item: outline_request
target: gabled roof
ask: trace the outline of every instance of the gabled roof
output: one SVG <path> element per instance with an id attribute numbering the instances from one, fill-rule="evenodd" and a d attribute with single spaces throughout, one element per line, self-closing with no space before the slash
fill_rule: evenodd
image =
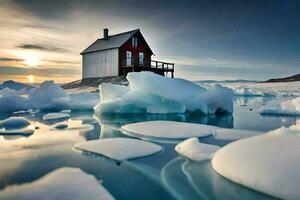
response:
<path id="1" fill-rule="evenodd" d="M 109 35 L 107 40 L 106 38 L 106 40 L 102 38 L 98 39 L 83 51 L 82 50 L 81 54 L 84 54 L 92 52 L 100 51 L 117 48 L 121 47 L 121 46 L 133 36 L 141 30 L 137 29 L 135 30 L 134 30 L 117 34 L 113 35 Z M 149 46 L 147 47 L 151 48 Z M 144 37 L 143 39 L 145 40 Z M 147 42 L 146 44 L 148 45 Z M 151 51 L 152 53 L 152 51 L 150 48 Z"/>

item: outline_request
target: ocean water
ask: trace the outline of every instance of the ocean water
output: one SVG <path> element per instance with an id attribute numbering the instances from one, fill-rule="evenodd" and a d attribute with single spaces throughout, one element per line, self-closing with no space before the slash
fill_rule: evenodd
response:
<path id="1" fill-rule="evenodd" d="M 45 122 L 41 119 L 44 113 L 39 113 L 34 116 L 27 114 L 22 115 L 41 128 L 38 133 L 45 136 L 32 143 L 20 143 L 18 151 L 0 151 L 0 190 L 11 185 L 27 183 L 34 181 L 52 171 L 62 167 L 77 167 L 101 180 L 103 184 L 116 199 L 190 199 L 216 199 L 220 200 L 251 199 L 276 199 L 234 183 L 220 176 L 211 168 L 210 161 L 195 162 L 186 160 L 177 154 L 174 149 L 175 143 L 158 143 L 164 147 L 163 152 L 147 157 L 126 161 L 120 163 L 98 155 L 82 152 L 74 149 L 73 145 L 80 141 L 116 137 L 129 137 L 118 130 L 122 125 L 135 122 L 151 120 L 170 120 L 213 125 L 220 127 L 265 131 L 273 130 L 282 126 L 287 127 L 296 123 L 297 117 L 262 116 L 258 112 L 259 108 L 272 98 L 253 97 L 249 98 L 237 97 L 234 102 L 234 115 L 210 116 L 188 115 L 120 115 L 102 116 L 96 115 L 92 112 L 72 112 L 70 117 L 74 120 L 81 120 L 83 124 L 90 124 L 94 126 L 93 131 L 68 132 L 63 130 L 48 132 L 52 125 L 59 121 Z M 231 141 L 216 140 L 210 137 L 205 137 L 201 142 L 223 146 Z M 19 139 L 19 137 L 6 136 L 0 142 L 0 146 Z M 0 119 L 6 119 L 9 115 L 1 114 Z M 25 139 L 29 141 L 34 139 L 33 135 Z"/>

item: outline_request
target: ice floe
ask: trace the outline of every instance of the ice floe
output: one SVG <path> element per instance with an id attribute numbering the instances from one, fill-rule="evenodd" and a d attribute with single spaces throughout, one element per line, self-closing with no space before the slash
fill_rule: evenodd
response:
<path id="1" fill-rule="evenodd" d="M 300 147 L 300 120 L 298 124 L 290 127 L 291 128 L 281 128 L 264 135 L 252 137 L 245 139 L 236 141 L 220 149 L 215 155 L 212 160 L 213 169 L 221 175 L 235 182 L 264 193 L 283 199 L 293 199 L 295 200 L 300 198 L 300 192 L 299 188 L 300 182 L 300 175 L 299 171 L 300 165 Z"/>
<path id="2" fill-rule="evenodd" d="M 123 125 L 120 130 L 124 133 L 131 136 L 149 140 L 161 141 L 170 142 L 171 138 L 173 140 L 184 139 L 192 137 L 196 137 L 200 138 L 212 135 L 214 139 L 221 140 L 236 140 L 248 137 L 257 136 L 255 135 L 263 134 L 263 132 L 246 130 L 237 129 L 221 128 L 214 126 L 202 124 L 191 123 L 171 121 L 147 121 L 145 122 L 141 122 Z"/>
<path id="3" fill-rule="evenodd" d="M 66 131 L 70 130 L 85 131 L 89 131 L 94 129 L 94 126 L 90 124 L 84 124 L 83 125 L 82 120 L 74 120 L 70 119 L 66 122 L 63 122 L 57 123 L 52 126 L 51 130 L 61 130 Z"/>
<path id="4" fill-rule="evenodd" d="M 86 141 L 88 142 L 77 143 L 74 147 L 77 149 L 94 153 L 102 155 L 118 161 L 126 160 L 131 159 L 148 156 L 159 152 L 162 150 L 161 146 L 153 143 L 140 140 L 136 139 L 124 138 L 105 138 L 105 139 Z"/>
<path id="5" fill-rule="evenodd" d="M 60 113 L 62 112 L 58 113 L 57 112 L 55 113 L 47 113 L 47 114 L 43 116 L 43 120 L 56 120 L 69 118 L 71 116 L 67 113 Z"/>
<path id="6" fill-rule="evenodd" d="M 186 157 L 192 160 L 199 161 L 211 159 L 216 151 L 220 149 L 220 147 L 215 145 L 208 144 L 202 143 L 199 142 L 198 138 L 189 138 L 178 144 L 175 147 L 176 152 L 177 152 L 185 157 Z"/>
<path id="7" fill-rule="evenodd" d="M 5 200 L 19 199 L 26 200 L 38 200 L 42 199 L 53 200 L 59 199 L 70 200 L 80 199 L 99 200 L 113 200 L 114 198 L 102 185 L 95 177 L 86 173 L 78 168 L 70 168 L 67 167 L 63 168 L 57 169 L 34 181 L 30 183 L 26 183 L 19 185 L 15 185 L 9 186 L 4 189 L 0 191 L 0 199 Z"/>
<path id="8" fill-rule="evenodd" d="M 300 115 L 300 97 L 298 97 L 291 100 L 287 100 L 278 105 L 269 106 L 262 108 L 261 108 L 259 112 L 262 114 L 271 115 Z"/>
<path id="9" fill-rule="evenodd" d="M 208 90 L 190 81 L 182 79 L 173 79 L 165 77 L 149 72 L 145 72 L 133 73 L 135 72 L 127 74 L 127 79 L 129 83 L 128 87 L 119 85 L 107 84 L 100 86 L 101 102 L 93 109 L 100 113 L 160 113 L 158 114 L 167 113 L 181 113 L 198 111 L 207 114 L 214 114 L 218 112 L 224 112 L 233 113 L 233 90 L 217 85 L 211 89 Z"/>
<path id="10" fill-rule="evenodd" d="M 0 122 L 0 135 L 30 135 L 34 133 L 35 129 L 35 128 L 26 118 L 20 117 L 11 117 Z"/>
<path id="11" fill-rule="evenodd" d="M 213 134 L 217 128 L 217 127 L 212 126 L 193 123 L 178 122 L 172 121 L 148 121 L 144 122 L 140 122 L 125 125 L 121 127 L 121 131 L 132 136 L 143 137 L 163 138 L 170 139 L 183 139 L 193 137 L 203 137 L 208 136 Z"/>

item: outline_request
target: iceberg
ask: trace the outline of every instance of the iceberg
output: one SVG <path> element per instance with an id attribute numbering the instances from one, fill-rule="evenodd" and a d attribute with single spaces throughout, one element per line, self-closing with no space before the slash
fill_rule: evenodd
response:
<path id="1" fill-rule="evenodd" d="M 28 99 L 25 98 L 18 95 L 8 95 L 6 96 L 0 96 L 0 109 L 2 113 L 6 113 L 29 109 L 31 107 L 29 102 Z"/>
<path id="2" fill-rule="evenodd" d="M 145 122 L 141 122 L 129 124 L 125 125 L 121 127 L 121 131 L 131 136 L 142 137 L 140 138 L 146 137 L 153 138 L 176 139 L 183 139 L 193 137 L 204 137 L 212 135 L 218 127 L 193 123 L 178 122 L 172 121 L 147 121 Z"/>
<path id="3" fill-rule="evenodd" d="M 211 162 L 213 168 L 216 172 L 232 181 L 263 193 L 282 199 L 289 199 L 293 200 L 300 199 L 300 192 L 299 188 L 300 182 L 300 175 L 299 171 L 300 165 L 300 136 L 300 121 L 298 120 L 297 124 L 288 128 L 281 128 L 266 134 L 236 141 L 225 146 L 216 152 Z"/>
<path id="4" fill-rule="evenodd" d="M 29 100 L 33 108 L 38 108 L 42 110 L 51 109 L 63 109 L 67 108 L 69 99 L 68 95 L 65 93 L 63 89 L 52 81 L 45 81 L 37 88 L 33 89 L 33 90 L 29 95 Z"/>
<path id="5" fill-rule="evenodd" d="M 24 200 L 38 200 L 42 199 L 53 200 L 59 199 L 70 200 L 78 199 L 101 200 L 113 200 L 114 198 L 102 185 L 95 177 L 86 173 L 78 168 L 71 168 L 66 167 L 57 169 L 34 181 L 30 183 L 26 183 L 19 185 L 9 186 L 4 189 L 0 191 L 0 199 L 5 200 L 21 199 Z"/>
<path id="6" fill-rule="evenodd" d="M 259 110 L 260 114 L 271 115 L 300 115 L 300 97 L 298 97 L 291 100 L 289 100 L 283 101 L 280 105 L 269 107 L 265 107 Z"/>
<path id="7" fill-rule="evenodd" d="M 14 90 L 6 87 L 0 90 L 0 97 L 3 96 L 12 95 L 16 94 L 16 90 Z"/>
<path id="8" fill-rule="evenodd" d="M 20 117 L 10 117 L 10 118 L 0 121 L 0 135 L 30 135 L 34 133 L 35 129 L 35 128 L 26 118 Z"/>
<path id="9" fill-rule="evenodd" d="M 194 83 L 187 80 L 177 78 L 173 79 L 158 75 L 151 72 L 133 72 L 127 74 L 128 86 L 109 84 L 105 83 L 100 85 L 100 90 L 101 102 L 93 109 L 99 113 L 152 113 L 157 114 L 195 112 L 199 111 L 205 114 L 214 114 L 220 112 L 233 113 L 233 91 L 220 85 L 216 85 L 208 90 Z"/>
<path id="10" fill-rule="evenodd" d="M 211 159 L 216 151 L 220 149 L 220 147 L 215 145 L 208 144 L 202 143 L 199 142 L 198 138 L 189 138 L 178 144 L 175 147 L 176 152 L 177 152 L 185 157 L 186 157 L 192 160 L 198 161 L 207 160 Z"/>
<path id="11" fill-rule="evenodd" d="M 105 138 L 105 139 L 86 141 L 88 142 L 77 143 L 74 147 L 77 149 L 94 153 L 102 155 L 118 161 L 120 161 L 137 158 L 152 155 L 161 151 L 162 150 L 161 146 L 153 143 L 135 139 L 125 138 Z"/>
<path id="12" fill-rule="evenodd" d="M 71 94 L 69 95 L 68 108 L 72 110 L 93 110 L 94 107 L 98 104 L 99 100 L 99 93 L 80 93 L 76 94 Z"/>

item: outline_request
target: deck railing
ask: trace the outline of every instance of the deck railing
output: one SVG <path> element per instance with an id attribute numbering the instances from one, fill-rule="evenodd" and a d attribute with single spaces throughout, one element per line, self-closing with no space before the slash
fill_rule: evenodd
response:
<path id="1" fill-rule="evenodd" d="M 145 59 L 141 61 L 140 59 L 134 59 L 133 57 L 130 59 L 125 59 L 121 60 L 121 67 L 124 68 L 132 68 L 132 71 L 135 71 L 134 68 L 140 68 L 139 70 L 143 71 L 142 68 L 151 68 L 156 71 L 162 71 L 162 74 L 168 75 L 166 74 L 170 71 L 172 79 L 174 76 L 174 68 L 175 64 L 174 63 L 162 62 L 164 61 L 151 60 Z M 149 71 L 151 71 L 150 69 Z M 145 70 L 146 72 L 146 69 Z"/>

